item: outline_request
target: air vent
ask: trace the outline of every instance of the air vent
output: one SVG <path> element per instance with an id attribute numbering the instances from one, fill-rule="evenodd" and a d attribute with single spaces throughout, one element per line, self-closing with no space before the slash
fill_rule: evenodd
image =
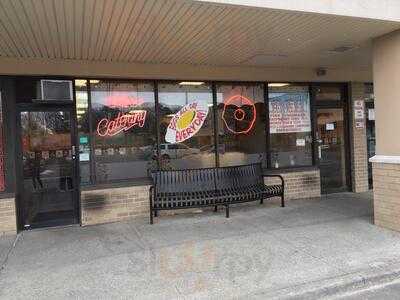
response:
<path id="1" fill-rule="evenodd" d="M 355 48 L 352 46 L 340 46 L 335 48 L 334 48 L 330 50 L 328 50 L 329 52 L 338 53 L 343 53 L 351 50 Z"/>

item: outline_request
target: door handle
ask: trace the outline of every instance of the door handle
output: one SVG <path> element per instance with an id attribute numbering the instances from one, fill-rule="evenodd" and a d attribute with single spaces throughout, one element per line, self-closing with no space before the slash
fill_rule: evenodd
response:
<path id="1" fill-rule="evenodd" d="M 76 147 L 74 144 L 72 147 L 72 152 L 71 150 L 72 154 L 72 159 L 75 159 L 76 157 Z"/>

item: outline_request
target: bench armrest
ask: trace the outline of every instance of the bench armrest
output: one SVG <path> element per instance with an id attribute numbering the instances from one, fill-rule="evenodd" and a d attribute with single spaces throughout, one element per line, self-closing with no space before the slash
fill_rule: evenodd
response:
<path id="1" fill-rule="evenodd" d="M 263 174 L 263 178 L 266 177 L 273 177 L 280 178 L 282 185 L 283 187 L 285 183 L 284 184 L 284 180 L 283 176 L 276 174 Z"/>

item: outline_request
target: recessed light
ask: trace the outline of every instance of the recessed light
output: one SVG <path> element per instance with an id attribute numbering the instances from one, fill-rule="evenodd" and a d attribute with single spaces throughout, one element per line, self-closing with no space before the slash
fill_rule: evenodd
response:
<path id="1" fill-rule="evenodd" d="M 180 81 L 179 85 L 184 85 L 193 86 L 197 86 L 204 85 L 204 82 L 200 82 L 190 81 L 187 82 L 185 81 L 181 82 Z"/>
<path id="2" fill-rule="evenodd" d="M 268 86 L 271 87 L 283 87 L 288 86 L 291 84 L 289 83 L 269 83 Z"/>
<path id="3" fill-rule="evenodd" d="M 83 87 L 86 86 L 87 81 L 83 79 L 76 79 L 75 82 L 75 86 L 79 87 Z"/>

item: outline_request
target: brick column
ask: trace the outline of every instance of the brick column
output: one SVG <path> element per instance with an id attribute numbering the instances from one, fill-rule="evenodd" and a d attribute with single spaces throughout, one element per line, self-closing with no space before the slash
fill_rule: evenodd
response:
<path id="1" fill-rule="evenodd" d="M 376 156 L 371 159 L 373 166 L 374 190 L 374 216 L 375 224 L 381 226 L 395 230 L 400 231 L 400 98 L 400 30 L 374 40 L 373 61 L 374 90 L 375 98 L 376 153 Z"/>
<path id="2" fill-rule="evenodd" d="M 360 119 L 355 119 L 355 104 L 361 102 L 363 107 L 365 108 L 365 88 L 364 83 L 352 82 L 350 85 L 350 93 L 351 107 L 350 111 L 351 129 L 351 160 L 352 182 L 352 186 L 353 192 L 359 193 L 360 192 L 364 192 L 369 190 L 368 179 L 368 154 L 367 149 L 366 126 L 366 118 L 365 113 L 362 121 L 363 127 L 357 126 L 360 125 Z"/>
<path id="3" fill-rule="evenodd" d="M 0 236 L 6 234 L 16 234 L 17 229 L 16 226 L 16 217 L 15 202 L 15 198 L 3 198 L 5 199 L 0 199 Z"/>

